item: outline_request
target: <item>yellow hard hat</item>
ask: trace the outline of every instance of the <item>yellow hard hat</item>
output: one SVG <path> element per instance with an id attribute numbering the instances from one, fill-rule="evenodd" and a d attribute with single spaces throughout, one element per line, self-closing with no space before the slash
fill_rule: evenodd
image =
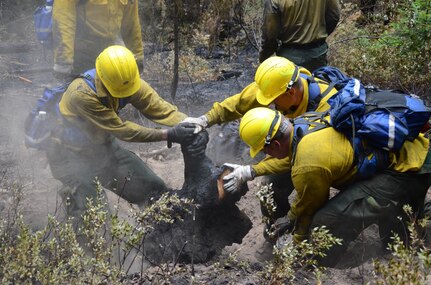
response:
<path id="1" fill-rule="evenodd" d="M 289 60 L 283 57 L 274 56 L 267 59 L 260 64 L 255 75 L 255 81 L 259 88 L 256 97 L 258 102 L 263 105 L 269 105 L 279 96 L 289 90 L 299 77 L 299 67 Z"/>
<path id="2" fill-rule="evenodd" d="M 141 85 L 138 67 L 133 53 L 125 47 L 116 45 L 107 48 L 100 53 L 96 60 L 96 72 L 98 76 L 111 95 L 116 98 L 124 98 L 132 95 L 138 91 Z"/>
<path id="3" fill-rule="evenodd" d="M 272 138 L 274 137 L 281 123 L 282 117 L 281 113 L 278 111 L 263 107 L 259 107 L 250 110 L 245 114 L 241 120 L 239 128 L 239 133 L 241 138 L 246 144 L 250 146 L 250 153 L 251 157 L 255 157 L 263 148 L 265 145 L 270 143 Z"/>

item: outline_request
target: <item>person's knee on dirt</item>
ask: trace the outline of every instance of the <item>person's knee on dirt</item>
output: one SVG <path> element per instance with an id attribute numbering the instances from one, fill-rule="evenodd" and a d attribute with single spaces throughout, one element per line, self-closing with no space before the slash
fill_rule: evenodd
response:
<path id="1" fill-rule="evenodd" d="M 295 158 L 292 167 L 292 181 L 297 194 L 295 200 L 286 216 L 278 219 L 274 224 L 274 235 L 291 234 L 295 243 L 309 238 L 309 231 L 316 226 L 326 226 L 334 236 L 344 239 L 343 245 L 329 249 L 329 260 L 322 260 L 331 266 L 336 263 L 350 241 L 354 240 L 362 230 L 372 224 L 381 222 L 383 218 L 400 211 L 407 204 L 417 208 L 423 201 L 427 190 L 431 184 L 431 154 L 428 147 L 430 142 L 421 134 L 412 141 L 405 141 L 400 150 L 387 152 L 392 162 L 384 172 L 376 172 L 373 176 L 356 181 L 358 177 L 352 144 L 344 134 L 328 126 L 318 131 L 306 134 L 298 141 L 297 133 L 293 131 L 295 122 L 291 122 L 278 111 L 260 107 L 248 111 L 240 122 L 240 138 L 250 146 L 250 152 L 252 156 L 262 151 L 271 156 L 279 159 L 290 156 Z M 353 181 L 333 198 L 329 199 L 329 188 L 345 184 Z M 398 230 L 392 224 L 389 230 Z"/>
<path id="2" fill-rule="evenodd" d="M 319 80 L 315 81 L 311 80 L 311 73 L 306 69 L 296 65 L 286 58 L 275 56 L 269 58 L 260 64 L 255 75 L 255 82 L 249 85 L 239 93 L 228 98 L 220 103 L 216 102 L 210 110 L 203 115 L 198 117 L 188 117 L 183 121 L 195 124 L 198 128 L 208 128 L 214 125 L 233 121 L 240 118 L 250 109 L 257 107 L 273 105 L 284 114 L 287 118 L 293 118 L 308 111 L 327 111 L 330 107 L 326 101 L 338 91 L 334 87 L 328 87 L 327 83 Z M 227 166 L 236 169 L 233 173 L 225 178 L 232 180 L 225 186 L 231 190 L 228 191 L 235 191 L 235 187 L 258 176 L 274 174 L 279 174 L 288 171 L 290 164 L 290 158 L 278 159 L 269 156 L 257 163 L 252 165 L 245 165 Z M 288 192 L 285 197 L 284 194 L 281 199 L 283 205 Z"/>
<path id="3" fill-rule="evenodd" d="M 62 96 L 59 105 L 59 109 L 65 123 L 59 126 L 59 131 L 52 135 L 53 146 L 52 151 L 47 152 L 49 162 L 54 176 L 63 182 L 76 181 L 72 187 L 79 185 L 75 194 L 85 201 L 86 197 L 93 197 L 96 191 L 94 180 L 97 176 L 103 186 L 111 190 L 115 190 L 118 195 L 130 202 L 142 205 L 148 202 L 152 196 L 156 198 L 168 189 L 163 181 L 136 155 L 118 145 L 116 139 L 131 142 L 144 142 L 167 141 L 168 145 L 192 140 L 196 136 L 205 142 L 205 134 L 196 134 L 196 125 L 180 122 L 188 116 L 178 111 L 177 107 L 163 100 L 150 85 L 140 78 L 138 67 L 133 53 L 123 46 L 110 46 L 99 55 L 96 61 L 96 68 L 87 72 L 85 78 L 78 78 L 72 81 Z M 123 121 L 118 114 L 119 110 L 129 103 L 141 112 L 144 116 L 157 123 L 170 127 L 166 129 L 147 128 L 129 121 Z M 80 143 L 73 144 L 73 137 L 64 138 L 64 134 L 70 134 L 65 130 L 72 127 L 80 132 L 79 138 L 86 137 L 85 143 L 80 138 Z M 85 210 L 85 206 L 78 202 L 76 206 L 80 212 Z M 202 152 L 201 143 L 193 151 Z M 94 88 L 90 86 L 87 80 L 93 80 Z"/>

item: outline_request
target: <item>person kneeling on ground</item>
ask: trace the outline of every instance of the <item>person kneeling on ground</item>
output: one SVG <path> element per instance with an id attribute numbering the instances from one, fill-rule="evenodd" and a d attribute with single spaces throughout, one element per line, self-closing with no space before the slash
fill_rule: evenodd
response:
<path id="1" fill-rule="evenodd" d="M 150 85 L 140 78 L 137 64 L 132 52 L 123 46 L 109 46 L 96 58 L 95 69 L 87 71 L 84 76 L 73 80 L 63 95 L 59 104 L 59 111 L 64 119 L 60 130 L 53 136 L 52 145 L 46 153 L 53 176 L 64 184 L 69 191 L 63 195 L 68 215 L 74 217 L 76 225 L 80 223 L 89 197 L 95 199 L 97 194 L 95 180 L 96 176 L 104 188 L 115 190 L 117 194 L 129 202 L 141 206 L 168 190 L 164 182 L 135 154 L 119 145 L 116 139 L 129 142 L 147 142 L 168 141 L 168 145 L 173 142 L 181 143 L 194 139 L 194 145 L 189 148 L 198 153 L 204 151 L 209 136 L 205 131 L 195 135 L 195 125 L 184 123 L 178 124 L 188 116 L 178 111 L 177 107 L 163 100 Z M 168 129 L 147 128 L 129 121 L 123 121 L 117 113 L 129 102 L 147 118 L 157 123 L 172 127 Z M 94 84 L 88 84 L 88 77 Z"/>
<path id="2" fill-rule="evenodd" d="M 283 117 L 279 111 L 261 107 L 248 111 L 240 122 L 240 138 L 249 145 L 252 157 L 261 151 L 275 158 L 294 157 L 291 171 L 293 184 L 297 194 L 294 202 L 286 217 L 278 219 L 273 226 L 275 236 L 279 237 L 285 232 L 291 234 L 294 242 L 298 243 L 307 238 L 311 229 L 325 225 L 332 235 L 343 240 L 342 245 L 333 246 L 321 261 L 322 265 L 334 266 L 351 242 L 366 228 L 372 224 L 378 224 L 379 232 L 385 247 L 393 231 L 403 239 L 405 226 L 397 217 L 403 215 L 403 206 L 409 204 L 415 213 L 423 206 L 425 195 L 431 184 L 431 155 L 429 149 L 429 140 L 421 134 L 412 141 L 406 141 L 398 152 L 389 152 L 390 167 L 366 179 L 361 180 L 355 179 L 356 171 L 354 153 L 351 143 L 345 135 L 330 127 L 306 134 L 299 142 L 293 151 L 294 138 L 293 125 L 290 120 Z M 329 199 L 331 186 L 341 191 L 334 197 Z"/>
<path id="3" fill-rule="evenodd" d="M 309 111 L 323 112 L 329 110 L 330 106 L 326 101 L 338 92 L 333 86 L 322 80 L 313 77 L 308 70 L 295 64 L 284 57 L 274 56 L 263 61 L 256 70 L 255 81 L 244 88 L 241 92 L 226 99 L 222 102 L 216 102 L 210 110 L 200 117 L 188 117 L 183 121 L 192 123 L 205 129 L 214 125 L 229 122 L 241 118 L 245 113 L 253 108 L 273 105 L 288 118 L 294 118 Z M 272 184 L 273 196 L 276 206 L 276 213 L 268 213 L 265 208 L 261 206 L 262 214 L 267 218 L 264 236 L 268 238 L 267 231 L 276 219 L 285 216 L 290 208 L 289 197 L 293 190 L 293 186 L 290 177 L 290 158 L 278 159 L 269 156 L 256 164 L 252 165 L 226 165 L 234 170 L 224 178 L 238 185 L 244 182 L 253 180 L 256 176 L 265 176 L 265 181 Z M 232 187 L 231 191 L 237 190 Z"/>

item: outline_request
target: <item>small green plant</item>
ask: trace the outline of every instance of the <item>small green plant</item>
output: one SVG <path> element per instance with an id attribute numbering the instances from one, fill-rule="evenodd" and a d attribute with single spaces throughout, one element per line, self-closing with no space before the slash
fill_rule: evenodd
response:
<path id="1" fill-rule="evenodd" d="M 131 211 L 132 222 L 120 218 L 117 213 L 111 214 L 108 208 L 104 191 L 97 179 L 97 196 L 94 200 L 88 198 L 87 209 L 82 218 L 82 224 L 76 232 L 73 226 L 73 220 L 69 219 L 65 222 L 60 222 L 54 217 L 50 216 L 46 227 L 42 230 L 33 232 L 24 221 L 22 216 L 19 212 L 19 204 L 21 197 L 18 190 L 7 217 L 0 220 L 0 284 L 127 284 L 129 268 L 124 266 L 127 257 L 135 253 L 134 259 L 139 258 L 143 260 L 141 248 L 145 235 L 151 232 L 157 224 L 164 223 L 168 224 L 181 220 L 184 214 L 190 212 L 193 202 L 188 199 L 182 199 L 175 195 L 166 193 L 143 210 L 135 209 Z M 160 264 L 159 268 L 167 268 L 158 275 L 161 281 L 166 280 L 175 273 L 176 269 L 165 264 Z M 115 250 L 119 250 L 119 260 L 113 260 Z M 140 280 L 144 279 L 143 266 L 140 274 Z"/>
<path id="2" fill-rule="evenodd" d="M 229 253 L 226 257 L 221 259 L 217 264 L 219 267 L 224 268 L 234 268 L 239 269 L 243 271 L 247 271 L 250 267 L 250 263 L 246 260 L 242 260 L 238 258 L 237 252 L 232 252 L 234 253 Z"/>
<path id="3" fill-rule="evenodd" d="M 392 241 L 389 245 L 389 249 L 392 253 L 392 257 L 387 263 L 387 264 L 379 260 L 373 260 L 375 280 L 370 284 L 385 285 L 390 285 L 407 284 L 416 285 L 427 284 L 431 277 L 431 250 L 425 246 L 423 240 L 420 236 L 418 228 L 424 228 L 428 222 L 426 219 L 424 219 L 417 221 L 410 206 L 406 205 L 403 209 L 409 220 L 407 226 L 409 237 L 409 244 L 406 245 L 404 241 L 396 234 L 392 237 Z"/>
<path id="4" fill-rule="evenodd" d="M 260 202 L 262 208 L 266 209 L 267 214 L 262 216 L 262 222 L 267 225 L 272 225 L 275 221 L 271 218 L 274 214 L 275 213 L 277 208 L 273 197 L 272 184 L 271 182 L 270 184 L 266 184 L 260 185 L 260 187 L 256 194 L 256 195 Z M 274 238 L 274 234 L 269 228 L 265 228 L 265 232 L 270 238 Z"/>
<path id="5" fill-rule="evenodd" d="M 305 240 L 298 244 L 296 244 L 290 239 L 292 235 L 285 235 L 278 240 L 273 252 L 274 257 L 272 262 L 266 265 L 265 270 L 260 274 L 263 284 L 282 284 L 291 283 L 296 280 L 296 274 L 301 271 L 306 270 L 312 271 L 316 280 L 316 283 L 319 283 L 323 274 L 323 268 L 319 267 L 316 257 L 317 258 L 325 257 L 328 249 L 335 245 L 341 244 L 341 239 L 336 238 L 330 234 L 328 230 L 323 226 L 312 230 L 310 237 L 310 241 Z"/>

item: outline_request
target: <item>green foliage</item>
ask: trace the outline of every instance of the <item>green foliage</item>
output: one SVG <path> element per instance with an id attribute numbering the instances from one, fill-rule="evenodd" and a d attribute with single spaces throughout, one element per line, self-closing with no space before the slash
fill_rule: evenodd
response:
<path id="1" fill-rule="evenodd" d="M 312 230 L 310 237 L 310 241 L 304 240 L 300 244 L 296 244 L 290 239 L 292 235 L 285 235 L 278 240 L 273 252 L 274 257 L 272 262 L 266 265 L 266 267 L 261 276 L 263 284 L 283 284 L 295 282 L 298 272 L 304 270 L 313 270 L 314 276 L 319 281 L 323 273 L 323 269 L 319 267 L 316 258 L 326 256 L 326 251 L 334 245 L 341 244 L 341 240 L 332 236 L 325 227 L 320 227 Z"/>
<path id="2" fill-rule="evenodd" d="M 265 224 L 272 224 L 276 221 L 271 220 L 270 217 L 275 213 L 276 209 L 276 205 L 273 196 L 274 192 L 272 190 L 272 183 L 268 184 L 260 185 L 260 187 L 256 194 L 257 198 L 259 199 L 260 203 L 265 210 L 266 208 L 266 210 L 268 214 L 262 216 L 262 222 Z M 274 233 L 269 229 L 265 229 L 267 235 L 271 238 L 274 238 Z"/>
<path id="3" fill-rule="evenodd" d="M 373 84 L 383 88 L 399 88 L 424 97 L 431 89 L 429 83 L 431 79 L 431 0 L 403 0 L 399 1 L 385 0 L 380 2 L 371 22 L 364 26 L 359 26 L 352 18 L 342 21 L 331 41 L 331 64 L 339 67 L 352 76 L 356 76 L 365 82 Z M 387 26 L 385 20 L 390 22 Z"/>
<path id="4" fill-rule="evenodd" d="M 371 284 L 388 285 L 408 284 L 415 285 L 427 284 L 431 277 L 431 250 L 425 246 L 419 234 L 418 227 L 422 229 L 427 222 L 426 220 L 416 221 L 410 205 L 403 208 L 409 218 L 408 229 L 410 243 L 407 246 L 397 234 L 392 238 L 393 242 L 389 245 L 389 249 L 392 253 L 392 257 L 387 264 L 378 260 L 374 260 L 374 269 L 375 281 Z"/>
<path id="5" fill-rule="evenodd" d="M 125 259 L 131 254 L 135 254 L 134 259 L 138 258 L 144 237 L 153 230 L 156 224 L 165 223 L 172 223 L 182 219 L 183 213 L 190 213 L 190 208 L 195 206 L 190 199 L 181 199 L 175 195 L 166 194 L 149 206 L 142 210 L 133 210 L 131 214 L 132 222 L 120 218 L 117 213 L 111 214 L 107 206 L 104 193 L 100 184 L 96 180 L 98 194 L 96 200 L 89 199 L 81 227 L 75 232 L 72 219 L 62 223 L 50 216 L 46 227 L 40 231 L 32 232 L 19 213 L 20 195 L 16 195 L 11 213 L 0 221 L 0 284 L 125 284 L 127 280 L 126 276 L 129 268 L 124 268 Z M 158 275 L 162 281 L 171 275 L 171 271 L 167 270 Z M 115 248 L 123 253 L 118 261 L 113 260 Z"/>

